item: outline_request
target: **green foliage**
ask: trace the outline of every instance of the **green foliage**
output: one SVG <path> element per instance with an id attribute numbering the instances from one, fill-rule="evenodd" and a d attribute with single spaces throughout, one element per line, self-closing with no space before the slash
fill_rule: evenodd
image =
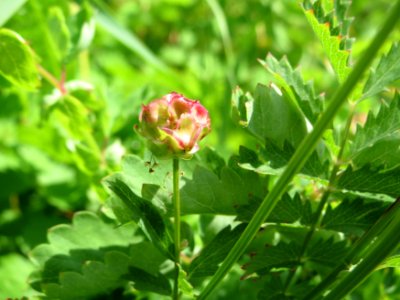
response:
<path id="1" fill-rule="evenodd" d="M 0 293 L 0 297 L 5 298 L 18 297 L 23 294 L 27 296 L 30 295 L 34 295 L 35 293 L 29 286 L 26 279 L 33 270 L 33 266 L 31 262 L 22 256 L 17 254 L 7 254 L 9 255 L 2 256 L 0 260 L 0 268 L 2 271 L 0 275 L 1 285 Z M 14 270 L 18 270 L 17 272 Z"/>
<path id="2" fill-rule="evenodd" d="M 333 205 L 329 205 L 321 222 L 321 227 L 342 232 L 349 234 L 355 234 L 359 235 L 368 228 L 371 223 L 380 215 L 383 213 L 384 204 L 377 202 L 367 203 L 359 198 L 353 199 L 355 200 L 344 199 L 340 204 L 335 207 Z"/>
<path id="3" fill-rule="evenodd" d="M 396 239 L 400 172 L 399 42 L 396 31 L 384 45 L 387 54 L 360 61 L 377 61 L 370 73 L 359 79 L 347 105 L 322 127 L 320 122 L 341 86 L 356 83 L 350 73 L 357 65 L 373 34 L 394 10 L 389 0 L 376 3 L 320 0 L 303 2 L 300 6 L 295 1 L 215 1 L 167 0 L 132 1 L 2 0 L 0 4 L 0 227 L 0 298 L 91 299 L 170 299 L 176 274 L 182 299 L 203 299 L 203 293 L 215 278 L 220 284 L 208 299 L 317 299 L 319 294 L 334 298 L 337 293 L 349 292 L 371 273 L 369 278 L 343 299 L 396 299 L 400 297 L 399 259 Z M 202 149 L 189 161 L 180 161 L 181 224 L 181 264 L 174 266 L 172 183 L 172 162 L 153 157 L 133 129 L 142 105 L 174 90 L 200 102 L 210 111 L 213 132 L 199 145 Z M 293 180 L 282 187 L 266 218 L 261 216 L 248 245 L 244 246 L 243 239 L 265 197 L 270 197 L 287 170 L 293 170 L 293 161 L 302 162 L 297 152 L 314 129 L 320 138 L 314 150 L 302 152 L 308 159 Z M 215 277 L 238 242 L 243 253 L 224 279 Z M 331 73 L 327 64 L 331 65 L 338 81 Z M 356 21 L 347 16 L 350 10 Z M 357 38 L 355 45 L 349 33 Z"/>
<path id="4" fill-rule="evenodd" d="M 150 243 L 142 242 L 139 236 L 134 236 L 134 226 L 122 226 L 115 230 L 115 225 L 106 223 L 94 214 L 87 212 L 81 212 L 74 216 L 72 225 L 59 225 L 50 229 L 48 236 L 49 244 L 41 244 L 33 250 L 31 255 L 33 259 L 39 266 L 38 272 L 31 279 L 31 284 L 37 289 L 45 293 L 49 298 L 66 299 L 86 299 L 97 295 L 108 294 L 118 287 L 124 287 L 128 281 L 132 281 L 137 289 L 149 290 L 165 294 L 170 294 L 170 287 L 167 279 L 158 273 L 159 266 L 165 259 Z M 143 282 L 144 278 L 148 279 Z"/>
<path id="5" fill-rule="evenodd" d="M 181 178 L 182 189 L 181 187 L 182 214 L 198 214 L 202 213 L 221 214 L 234 214 L 236 206 L 246 203 L 250 193 L 261 197 L 264 193 L 263 189 L 260 183 L 263 180 L 257 174 L 236 168 L 233 160 L 231 165 L 221 165 L 214 171 L 210 170 L 207 165 L 195 161 L 182 163 L 182 169 L 183 175 Z M 122 176 L 118 175 L 112 175 L 106 182 L 112 181 L 115 176 L 123 181 L 137 194 L 141 194 L 146 200 L 151 201 L 159 210 L 165 214 L 172 215 L 171 208 L 172 181 L 171 170 L 171 162 L 163 160 L 157 162 L 157 164 L 151 171 L 145 161 L 136 156 L 129 155 L 124 158 Z"/>
<path id="6" fill-rule="evenodd" d="M 348 32 L 350 21 L 350 19 L 346 19 L 346 9 L 350 2 L 351 1 L 335 1 L 336 5 L 335 9 L 332 12 L 326 13 L 322 5 L 322 1 L 315 1 L 312 5 L 309 1 L 305 1 L 303 5 L 304 13 L 314 32 L 319 39 L 340 82 L 344 81 L 348 75 L 351 69 L 348 65 L 349 61 L 349 44 L 346 40 L 346 36 Z"/>
<path id="7" fill-rule="evenodd" d="M 400 78 L 400 47 L 398 43 L 394 43 L 391 48 L 387 55 L 383 56 L 375 70 L 371 71 L 368 79 L 364 87 L 363 93 L 363 97 L 367 98 L 377 94 L 383 90 L 387 86 L 393 83 Z"/>
<path id="8" fill-rule="evenodd" d="M 362 167 L 368 164 L 373 168 L 378 168 L 381 170 L 386 170 L 395 168 L 400 165 L 399 156 L 400 158 L 400 134 L 398 129 L 400 125 L 400 96 L 396 95 L 391 101 L 390 106 L 382 105 L 376 117 L 371 111 L 368 116 L 366 123 L 363 127 L 358 127 L 351 150 L 351 158 L 355 167 Z"/>
<path id="9" fill-rule="evenodd" d="M 316 96 L 313 86 L 311 82 L 304 83 L 303 79 L 299 71 L 292 68 L 292 67 L 285 56 L 279 61 L 269 52 L 265 61 L 260 61 L 263 66 L 274 76 L 275 83 L 282 87 L 290 97 L 294 103 L 297 103 L 306 117 L 313 123 L 315 122 L 319 115 L 323 110 L 324 100 L 322 95 Z"/>
<path id="10" fill-rule="evenodd" d="M 234 104 L 241 123 L 246 126 L 249 132 L 262 141 L 271 140 L 276 146 L 283 147 L 284 141 L 288 141 L 292 146 L 297 146 L 304 137 L 306 133 L 306 126 L 305 121 L 300 112 L 286 93 L 272 87 L 267 87 L 262 85 L 258 85 L 253 99 L 244 95 L 239 91 Z M 246 110 L 239 109 L 243 107 Z"/>
<path id="11" fill-rule="evenodd" d="M 0 47 L 0 75 L 1 75 L 12 83 L 26 89 L 35 89 L 39 83 L 38 73 L 35 64 L 34 56 L 26 41 L 19 35 L 15 32 L 4 28 L 0 30 L 0 38 L 1 42 Z"/>
<path id="12" fill-rule="evenodd" d="M 194 280 L 213 275 L 217 269 L 219 264 L 221 263 L 238 237 L 244 231 L 244 226 L 238 226 L 232 229 L 228 226 L 219 232 L 217 236 L 205 247 L 203 249 L 199 256 L 194 259 L 190 265 L 189 270 L 189 277 Z"/>
<path id="13" fill-rule="evenodd" d="M 141 198 L 132 192 L 128 186 L 120 179 L 116 176 L 114 176 L 105 180 L 106 185 L 122 200 L 126 207 L 126 209 L 130 210 L 131 217 L 135 222 L 139 224 L 149 240 L 167 256 L 171 258 L 174 256 L 170 251 L 172 243 L 172 240 L 167 229 L 167 227 L 161 215 L 151 203 Z"/>

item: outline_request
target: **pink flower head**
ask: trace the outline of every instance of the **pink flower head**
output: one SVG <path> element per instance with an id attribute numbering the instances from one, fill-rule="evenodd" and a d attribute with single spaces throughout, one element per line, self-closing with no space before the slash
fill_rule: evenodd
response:
<path id="1" fill-rule="evenodd" d="M 139 118 L 140 123 L 136 128 L 141 135 L 148 139 L 150 148 L 155 155 L 159 157 L 169 157 L 190 158 L 193 154 L 199 150 L 198 142 L 210 132 L 211 126 L 209 115 L 207 110 L 197 101 L 186 98 L 183 95 L 173 92 L 159 99 L 152 101 L 147 105 L 143 105 Z"/>

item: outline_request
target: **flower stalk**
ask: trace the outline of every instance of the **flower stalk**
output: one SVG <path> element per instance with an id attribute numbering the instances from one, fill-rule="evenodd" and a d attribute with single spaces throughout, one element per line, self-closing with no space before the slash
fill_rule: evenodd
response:
<path id="1" fill-rule="evenodd" d="M 173 300 L 179 300 L 179 279 L 180 257 L 180 243 L 181 239 L 180 234 L 181 229 L 180 228 L 180 202 L 179 179 L 179 158 L 173 158 L 173 193 L 174 215 L 174 236 L 175 258 L 175 273 L 173 295 Z"/>

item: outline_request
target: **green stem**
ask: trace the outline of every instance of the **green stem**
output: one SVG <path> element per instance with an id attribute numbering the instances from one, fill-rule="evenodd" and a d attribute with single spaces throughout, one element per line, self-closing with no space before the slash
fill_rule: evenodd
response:
<path id="1" fill-rule="evenodd" d="M 394 220 L 400 209 L 400 200 L 397 200 L 393 205 L 386 210 L 370 229 L 364 233 L 364 234 L 354 245 L 352 249 L 341 263 L 320 283 L 312 290 L 306 295 L 301 300 L 311 300 L 316 299 L 332 285 L 336 280 L 339 273 L 345 270 L 349 270 L 349 266 L 356 264 L 366 253 L 368 251 L 371 244 L 376 242 L 377 237 L 388 227 L 388 224 Z"/>
<path id="2" fill-rule="evenodd" d="M 280 198 L 286 190 L 288 185 L 296 173 L 302 168 L 314 149 L 321 136 L 328 127 L 341 106 L 343 104 L 374 58 L 377 52 L 395 26 L 400 14 L 400 0 L 398 0 L 397 4 L 391 11 L 382 29 L 378 32 L 368 48 L 355 66 L 347 79 L 341 86 L 335 94 L 326 110 L 321 116 L 317 122 L 313 130 L 302 142 L 288 164 L 285 170 L 271 191 L 265 198 L 249 223 L 243 233 L 229 253 L 222 264 L 198 298 L 198 300 L 206 299 L 214 289 L 222 280 L 234 264 L 244 252 L 258 231 L 264 220 L 268 217 Z"/>
<path id="3" fill-rule="evenodd" d="M 180 234 L 180 202 L 179 179 L 179 159 L 174 157 L 173 162 L 173 193 L 174 215 L 174 221 L 175 225 L 174 232 L 175 257 L 175 278 L 173 294 L 173 300 L 179 300 L 179 283 L 180 249 L 180 239 L 181 241 Z"/>
<path id="4" fill-rule="evenodd" d="M 308 246 L 315 232 L 317 227 L 320 223 L 322 218 L 322 213 L 325 206 L 335 185 L 336 180 L 338 172 L 340 168 L 343 155 L 346 143 L 348 138 L 351 125 L 356 105 L 352 104 L 350 111 L 350 114 L 348 118 L 345 126 L 343 130 L 343 137 L 340 144 L 340 149 L 338 154 L 336 158 L 336 161 L 332 169 L 328 185 L 325 190 L 318 205 L 313 222 L 310 229 L 307 234 L 305 238 L 299 255 L 298 262 L 300 264 Z M 289 288 L 293 280 L 294 276 L 297 272 L 291 272 L 286 281 L 285 286 L 285 291 Z"/>
<path id="5" fill-rule="evenodd" d="M 66 94 L 66 91 L 61 82 L 57 80 L 54 76 L 40 65 L 37 65 L 37 68 L 40 75 L 45 79 L 54 87 L 58 89 L 62 94 Z"/>
<path id="6" fill-rule="evenodd" d="M 391 208 L 392 212 L 392 216 L 386 228 L 380 234 L 368 253 L 356 267 L 346 275 L 324 299 L 325 300 L 334 300 L 341 299 L 349 293 L 360 284 L 363 280 L 367 278 L 368 276 L 399 244 L 397 237 L 400 230 L 400 209 L 399 205 L 393 205 Z M 399 200 L 395 202 L 399 204 Z"/>

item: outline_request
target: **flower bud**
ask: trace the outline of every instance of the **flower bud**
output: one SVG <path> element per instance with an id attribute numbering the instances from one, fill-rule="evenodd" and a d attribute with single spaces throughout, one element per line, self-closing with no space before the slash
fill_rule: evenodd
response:
<path id="1" fill-rule="evenodd" d="M 207 110 L 197 101 L 185 98 L 183 95 L 173 92 L 159 99 L 152 101 L 147 105 L 143 105 L 139 118 L 140 123 L 136 128 L 139 134 L 148 139 L 150 149 L 154 154 L 160 158 L 167 158 L 171 157 L 189 159 L 194 153 L 199 150 L 198 142 L 210 132 L 211 126 L 209 115 Z"/>

